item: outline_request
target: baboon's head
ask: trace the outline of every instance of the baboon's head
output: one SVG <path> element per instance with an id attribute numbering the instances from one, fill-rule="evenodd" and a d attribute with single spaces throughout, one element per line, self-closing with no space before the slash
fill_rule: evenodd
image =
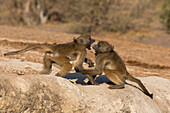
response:
<path id="1" fill-rule="evenodd" d="M 97 54 L 98 53 L 109 52 L 113 51 L 113 49 L 114 47 L 107 42 L 105 41 L 100 41 L 95 45 L 94 44 L 93 48 Z"/>
<path id="2" fill-rule="evenodd" d="M 90 37 L 92 36 L 88 35 L 80 35 L 79 37 L 75 38 L 74 37 L 74 42 L 76 42 L 83 45 L 88 49 L 91 50 L 91 44 L 95 42 L 95 40 Z"/>

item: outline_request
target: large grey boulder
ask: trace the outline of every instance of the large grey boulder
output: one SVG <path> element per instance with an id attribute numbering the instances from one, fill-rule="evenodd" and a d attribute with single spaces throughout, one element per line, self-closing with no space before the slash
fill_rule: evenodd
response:
<path id="1" fill-rule="evenodd" d="M 137 88 L 127 84 L 124 89 L 119 89 L 111 90 L 107 88 L 108 84 L 104 83 L 97 86 L 91 85 L 73 84 L 69 79 L 58 77 L 51 75 L 41 75 L 37 74 L 27 75 L 20 75 L 8 74 L 0 73 L 0 112 L 12 112 L 17 113 L 22 112 L 27 113 L 32 112 L 36 113 L 39 112 L 43 113 L 44 112 L 52 113 L 54 112 L 59 113 L 63 112 L 64 113 L 74 113 L 72 112 L 79 113 L 131 113 L 166 113 L 170 112 L 169 105 L 170 107 L 170 81 L 159 77 L 152 77 L 140 78 L 146 86 L 150 92 L 151 92 L 155 95 L 153 100 L 146 96 L 142 91 Z M 74 77 L 74 73 L 70 75 Z M 103 76 L 103 80 L 105 80 L 105 76 Z M 132 83 L 130 84 L 137 85 Z"/>

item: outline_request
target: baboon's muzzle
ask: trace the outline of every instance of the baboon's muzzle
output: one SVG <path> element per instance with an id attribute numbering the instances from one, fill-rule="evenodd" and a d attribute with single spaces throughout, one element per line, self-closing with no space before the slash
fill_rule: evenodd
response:
<path id="1" fill-rule="evenodd" d="M 95 42 L 95 39 L 91 39 L 91 44 Z"/>
<path id="2" fill-rule="evenodd" d="M 94 43 L 95 41 L 95 39 L 91 39 L 90 42 L 89 46 L 88 44 L 87 46 L 87 49 L 91 50 L 91 44 Z"/>

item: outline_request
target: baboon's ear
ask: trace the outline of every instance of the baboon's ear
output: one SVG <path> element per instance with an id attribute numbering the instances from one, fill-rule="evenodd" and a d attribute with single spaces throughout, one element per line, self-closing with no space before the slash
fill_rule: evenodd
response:
<path id="1" fill-rule="evenodd" d="M 114 45 L 112 45 L 112 49 L 114 50 Z"/>
<path id="2" fill-rule="evenodd" d="M 73 37 L 73 41 L 76 42 L 77 42 L 75 37 Z"/>
<path id="3" fill-rule="evenodd" d="M 113 50 L 113 46 L 111 46 L 106 49 L 108 51 L 109 51 Z"/>

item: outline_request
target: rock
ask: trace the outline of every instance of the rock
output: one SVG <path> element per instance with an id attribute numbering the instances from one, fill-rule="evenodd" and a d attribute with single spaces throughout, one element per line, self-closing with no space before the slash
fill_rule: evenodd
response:
<path id="1" fill-rule="evenodd" d="M 81 104 L 82 94 L 82 93 L 78 87 L 67 80 L 63 78 L 44 75 L 25 75 L 21 76 L 9 75 L 5 75 L 1 74 L 0 79 L 0 112 L 13 112 L 17 113 L 22 112 L 57 112 L 55 111 L 60 112 L 70 113 L 70 111 L 77 111 L 82 108 L 85 104 Z"/>
<path id="2" fill-rule="evenodd" d="M 124 89 L 119 89 L 111 90 L 107 88 L 108 84 L 104 83 L 97 86 L 93 85 L 84 85 L 78 84 L 76 85 L 70 82 L 68 79 L 54 76 L 52 75 L 41 75 L 37 74 L 27 75 L 22 75 L 20 76 L 16 75 L 0 74 L 0 112 L 13 112 L 17 113 L 22 112 L 26 113 L 33 112 L 42 112 L 40 113 L 46 112 L 53 113 L 51 112 L 61 113 L 59 112 L 68 113 L 73 113 L 71 112 L 80 113 L 162 113 L 166 113 L 170 112 L 169 105 L 170 107 L 170 90 L 169 92 L 170 86 L 170 82 L 169 80 L 157 77 L 152 77 L 140 78 L 146 86 L 148 90 L 154 94 L 154 99 L 152 100 L 141 91 L 135 87 L 128 85 L 126 85 Z M 70 74 L 73 76 L 75 74 Z"/>
<path id="3" fill-rule="evenodd" d="M 159 108 L 162 112 L 163 113 L 169 113 L 170 111 L 170 81 L 169 79 L 165 79 L 160 77 L 153 76 L 155 77 L 149 76 L 151 77 L 147 77 L 141 78 L 141 79 L 153 93 L 154 95 L 154 100 L 158 106 Z"/>
<path id="4" fill-rule="evenodd" d="M 28 74 L 36 74 L 40 72 L 43 68 L 43 65 L 39 63 L 37 63 L 26 61 L 22 61 L 19 59 L 13 59 L 5 58 L 1 59 L 0 57 L 0 71 L 4 73 L 12 73 L 12 74 L 14 73 L 19 75 Z M 52 71 L 51 75 L 52 73 L 52 75 L 56 74 L 59 70 L 59 69 L 53 66 Z"/>

